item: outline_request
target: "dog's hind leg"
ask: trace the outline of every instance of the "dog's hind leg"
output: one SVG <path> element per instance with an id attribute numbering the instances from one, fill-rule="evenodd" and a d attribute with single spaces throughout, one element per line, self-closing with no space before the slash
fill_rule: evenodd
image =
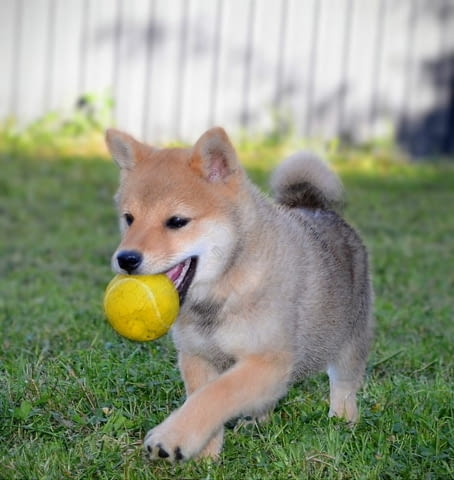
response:
<path id="1" fill-rule="evenodd" d="M 329 417 L 334 416 L 343 418 L 350 423 L 356 423 L 359 418 L 359 414 L 357 406 L 356 397 L 357 392 L 361 386 L 363 378 L 365 365 L 363 360 L 356 359 L 356 362 L 340 362 L 329 365 L 327 372 L 329 376 L 330 386 L 330 404 Z"/>
<path id="2" fill-rule="evenodd" d="M 356 400 L 356 394 L 359 386 L 355 380 L 341 380 L 330 378 L 330 406 L 329 415 L 330 417 L 334 416 L 343 418 L 350 423 L 356 423 L 359 417 L 359 415 Z"/>

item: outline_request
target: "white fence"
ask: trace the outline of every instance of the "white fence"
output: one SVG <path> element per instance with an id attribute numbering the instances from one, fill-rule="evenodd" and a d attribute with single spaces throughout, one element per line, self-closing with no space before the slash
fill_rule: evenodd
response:
<path id="1" fill-rule="evenodd" d="M 454 0 L 0 0 L 0 120 L 12 115 L 24 124 L 51 110 L 68 111 L 82 94 L 88 92 L 106 92 L 115 99 L 115 123 L 121 128 L 150 141 L 180 138 L 193 141 L 204 129 L 214 124 L 221 124 L 235 134 L 240 128 L 252 132 L 262 132 L 291 125 L 297 135 L 308 137 L 364 139 L 395 131 L 399 140 L 415 153 L 424 154 L 454 151 Z"/>

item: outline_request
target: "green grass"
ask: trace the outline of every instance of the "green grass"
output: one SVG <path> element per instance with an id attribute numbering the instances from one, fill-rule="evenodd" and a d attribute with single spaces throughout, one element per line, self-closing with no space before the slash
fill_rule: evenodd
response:
<path id="1" fill-rule="evenodd" d="M 453 374 L 452 347 L 454 340 L 452 298 L 454 290 L 454 169 L 446 166 L 408 165 L 397 162 L 337 162 L 347 189 L 347 216 L 361 231 L 371 251 L 376 292 L 376 334 L 365 385 L 360 395 L 361 422 L 352 429 L 336 419 L 328 419 L 328 382 L 322 374 L 292 388 L 288 396 L 282 400 L 267 424 L 246 426 L 227 432 L 224 452 L 219 463 L 201 462 L 172 466 L 165 463 L 148 463 L 141 454 L 143 434 L 182 402 L 184 390 L 175 367 L 175 352 L 168 337 L 149 344 L 139 344 L 120 339 L 106 324 L 101 311 L 102 292 L 111 275 L 109 261 L 118 239 L 117 223 L 111 199 L 115 191 L 117 172 L 112 164 L 100 158 L 46 159 L 4 154 L 0 155 L 0 479 L 248 479 L 446 479 L 454 477 Z M 252 176 L 262 183 L 273 161 L 260 155 L 271 156 L 280 149 L 243 148 Z"/>

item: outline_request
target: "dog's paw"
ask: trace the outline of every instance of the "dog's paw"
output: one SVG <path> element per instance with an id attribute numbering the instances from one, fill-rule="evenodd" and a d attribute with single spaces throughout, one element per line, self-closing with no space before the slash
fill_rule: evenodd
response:
<path id="1" fill-rule="evenodd" d="M 177 410 L 162 423 L 148 432 L 144 441 L 144 448 L 150 459 L 154 460 L 159 459 L 163 459 L 172 462 L 183 461 L 197 456 L 208 443 L 209 437 L 202 427 L 197 417 L 192 417 Z"/>
<path id="2" fill-rule="evenodd" d="M 190 456 L 180 441 L 182 436 L 173 431 L 166 431 L 163 424 L 150 431 L 147 434 L 144 441 L 144 447 L 147 454 L 150 459 L 153 460 L 163 459 L 172 462 L 183 461 Z"/>
<path id="3" fill-rule="evenodd" d="M 156 443 L 150 438 L 146 439 L 144 445 L 149 458 L 152 460 L 156 460 L 163 459 L 172 462 L 181 461 L 185 460 L 185 457 L 181 450 L 181 447 L 178 446 L 173 449 L 166 445 L 160 442 Z"/>
<path id="4" fill-rule="evenodd" d="M 172 462 L 183 461 L 194 458 L 208 457 L 217 458 L 221 450 L 223 441 L 223 424 L 214 422 L 203 408 L 194 408 L 190 402 L 186 402 L 181 408 L 175 411 L 163 422 L 148 432 L 144 441 L 145 453 L 153 460 L 162 459 Z"/>

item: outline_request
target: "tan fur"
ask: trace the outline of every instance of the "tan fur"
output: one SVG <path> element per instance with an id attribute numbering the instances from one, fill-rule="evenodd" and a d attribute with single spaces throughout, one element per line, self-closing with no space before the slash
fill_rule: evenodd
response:
<path id="1" fill-rule="evenodd" d="M 172 333 L 179 356 L 179 366 L 186 386 L 187 398 L 183 405 L 146 435 L 145 447 L 151 458 L 164 458 L 171 461 L 205 456 L 218 457 L 222 447 L 224 422 L 241 415 L 261 416 L 267 413 L 286 392 L 290 384 L 314 372 L 326 370 L 330 378 L 330 413 L 353 422 L 358 419 L 356 393 L 362 382 L 371 333 L 371 292 L 366 251 L 355 231 L 326 206 L 339 203 L 342 189 L 338 178 L 314 156 L 298 154 L 284 162 L 273 176 L 273 191 L 282 204 L 273 203 L 252 185 L 237 160 L 235 151 L 224 131 L 216 127 L 205 133 L 191 149 L 154 149 L 138 142 L 122 132 L 107 131 L 107 144 L 122 173 L 117 199 L 123 240 L 111 260 L 114 270 L 121 271 L 118 258 L 126 250 L 140 253 L 141 261 L 133 273 L 148 274 L 164 272 L 189 258 L 198 257 L 196 271 Z M 170 229 L 165 222 L 173 215 L 191 220 L 182 228 Z M 126 226 L 124 213 L 134 216 L 133 224 Z"/>

